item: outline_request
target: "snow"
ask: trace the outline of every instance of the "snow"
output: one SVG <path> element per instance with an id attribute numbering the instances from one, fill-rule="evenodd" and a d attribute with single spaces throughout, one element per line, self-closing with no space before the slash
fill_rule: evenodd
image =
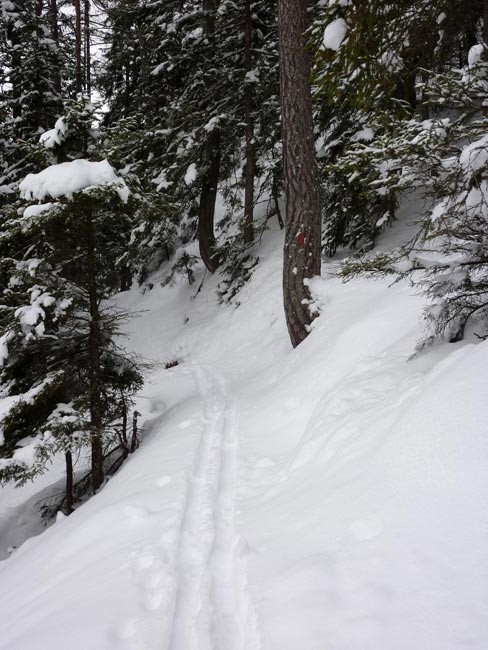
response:
<path id="1" fill-rule="evenodd" d="M 11 333 L 5 333 L 0 338 L 0 367 L 7 361 L 9 355 L 8 350 L 8 343 L 11 338 Z M 3 444 L 1 441 L 0 445 Z"/>
<path id="2" fill-rule="evenodd" d="M 374 130 L 369 127 L 365 127 L 358 131 L 350 137 L 351 142 L 368 142 L 374 140 Z"/>
<path id="3" fill-rule="evenodd" d="M 128 190 L 123 179 L 118 176 L 107 160 L 94 162 L 83 159 L 79 159 L 71 161 L 53 165 L 35 174 L 30 174 L 18 185 L 23 199 L 43 201 L 46 197 L 57 198 L 64 196 L 70 196 L 75 192 L 96 186 L 113 184 L 122 201 L 126 202 L 128 197 Z"/>
<path id="4" fill-rule="evenodd" d="M 33 464 L 36 458 L 36 450 L 37 446 L 34 442 L 30 444 L 16 449 L 13 455 L 13 460 L 17 463 L 28 465 Z"/>
<path id="5" fill-rule="evenodd" d="M 184 181 L 187 186 L 188 186 L 192 185 L 195 181 L 197 177 L 197 168 L 195 163 L 191 163 L 188 167 L 185 174 Z"/>
<path id="6" fill-rule="evenodd" d="M 47 149 L 51 149 L 58 145 L 62 144 L 68 131 L 68 126 L 65 117 L 60 117 L 56 122 L 54 128 L 45 132 L 41 135 L 39 140 L 42 145 Z"/>
<path id="7" fill-rule="evenodd" d="M 54 204 L 50 202 L 43 204 L 35 204 L 31 205 L 24 209 L 23 214 L 24 218 L 32 218 L 38 216 L 54 207 Z"/>
<path id="8" fill-rule="evenodd" d="M 248 83 L 259 83 L 260 79 L 259 76 L 259 69 L 256 68 L 247 72 L 245 76 L 245 82 Z"/>
<path id="9" fill-rule="evenodd" d="M 398 72 L 404 68 L 404 63 L 401 57 L 397 55 L 394 51 L 387 51 L 382 54 L 380 60 L 382 65 L 390 72 Z"/>
<path id="10" fill-rule="evenodd" d="M 30 304 L 21 307 L 16 310 L 14 316 L 18 319 L 22 329 L 25 334 L 29 334 L 34 328 L 39 337 L 43 335 L 45 330 L 44 321 L 46 314 L 45 309 L 50 307 L 56 304 L 56 298 L 38 287 L 34 287 L 31 291 L 30 298 Z"/>
<path id="11" fill-rule="evenodd" d="M 330 49 L 337 51 L 346 36 L 348 28 L 344 18 L 337 18 L 326 27 L 324 31 L 322 44 L 325 49 Z"/>
<path id="12" fill-rule="evenodd" d="M 137 401 L 145 434 L 142 446 L 98 494 L 69 517 L 62 517 L 42 534 L 27 541 L 0 565 L 0 649 L 5 650 L 65 650 L 68 634 L 70 650 L 126 650 L 166 648 L 170 650 L 462 650 L 485 650 L 488 642 L 488 518 L 486 502 L 488 491 L 488 342 L 440 344 L 421 355 L 411 357 L 421 332 L 422 301 L 406 283 L 358 279 L 343 285 L 334 274 L 337 262 L 325 263 L 323 276 L 309 282 L 320 313 L 308 338 L 294 351 L 289 344 L 281 304 L 281 233 L 276 225 L 264 238 L 260 264 L 239 297 L 240 308 L 219 306 L 214 294 L 219 277 L 205 275 L 203 290 L 195 294 L 205 272 L 197 268 L 196 284 L 158 287 L 144 293 L 135 288 L 118 296 L 119 307 L 141 314 L 127 326 L 131 348 L 156 362 Z M 398 233 L 381 235 L 380 245 L 387 246 Z M 12 503 L 11 488 L 5 488 L 2 503 Z M 180 364 L 166 371 L 163 363 L 176 358 Z"/>
<path id="13" fill-rule="evenodd" d="M 474 66 L 482 62 L 485 49 L 483 44 L 476 44 L 469 49 L 468 56 L 468 66 Z"/>
<path id="14" fill-rule="evenodd" d="M 464 147 L 460 155 L 459 160 L 462 170 L 474 173 L 486 166 L 488 159 L 488 134 L 482 138 Z"/>
<path id="15" fill-rule="evenodd" d="M 212 132 L 215 128 L 217 128 L 222 120 L 226 118 L 226 114 L 220 114 L 220 115 L 212 117 L 204 126 L 204 130 L 208 133 Z"/>

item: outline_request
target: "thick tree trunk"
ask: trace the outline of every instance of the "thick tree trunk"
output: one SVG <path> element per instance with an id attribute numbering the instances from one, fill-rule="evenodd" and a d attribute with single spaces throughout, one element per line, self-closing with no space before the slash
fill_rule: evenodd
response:
<path id="1" fill-rule="evenodd" d="M 88 286 L 90 319 L 89 342 L 89 353 L 90 403 L 91 447 L 92 465 L 91 469 L 92 477 L 92 488 L 95 493 L 102 484 L 104 479 L 103 460 L 103 448 L 102 431 L 101 374 L 100 359 L 101 337 L 100 317 L 96 275 L 96 243 L 92 211 L 86 211 L 87 248 Z"/>
<path id="2" fill-rule="evenodd" d="M 313 130 L 312 104 L 309 83 L 310 65 L 305 49 L 304 33 L 308 25 L 306 0 L 278 0 L 278 22 L 281 96 L 286 214 L 283 281 L 284 303 L 287 325 L 292 344 L 295 348 L 308 334 L 309 326 L 313 319 L 308 308 L 309 292 L 303 281 L 320 274 L 321 258 L 321 213 Z"/>
<path id="3" fill-rule="evenodd" d="M 245 186 L 243 236 L 245 244 L 251 244 L 254 239 L 254 227 L 253 223 L 254 207 L 254 184 L 256 168 L 255 152 L 253 110 L 253 83 L 247 80 L 244 90 L 245 148 Z M 245 68 L 247 74 L 252 71 L 252 25 L 251 0 L 245 0 L 244 11 L 244 50 Z"/>
<path id="4" fill-rule="evenodd" d="M 218 183 L 220 168 L 220 131 L 217 127 L 209 134 L 206 145 L 206 170 L 202 182 L 199 210 L 199 248 L 201 257 L 207 269 L 213 273 L 217 270 L 219 263 L 215 250 L 214 217 Z"/>

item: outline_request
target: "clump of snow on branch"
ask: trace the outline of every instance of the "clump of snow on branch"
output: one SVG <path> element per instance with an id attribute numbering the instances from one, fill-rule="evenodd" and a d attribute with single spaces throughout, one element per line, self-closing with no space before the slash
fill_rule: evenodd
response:
<path id="1" fill-rule="evenodd" d="M 129 191 L 123 179 L 119 177 L 107 160 L 92 162 L 84 159 L 70 161 L 51 166 L 35 174 L 28 174 L 19 186 L 22 198 L 29 200 L 37 200 L 42 201 L 47 197 L 58 198 L 62 196 L 70 196 L 74 193 L 94 186 L 113 185 L 123 202 L 127 201 Z"/>
<path id="2" fill-rule="evenodd" d="M 68 131 L 68 127 L 65 117 L 60 117 L 56 122 L 54 128 L 47 131 L 41 135 L 39 141 L 44 147 L 48 149 L 52 149 L 56 146 L 61 145 L 64 141 L 66 137 Z"/>
<path id="3" fill-rule="evenodd" d="M 197 168 L 195 163 L 191 163 L 188 167 L 184 178 L 185 184 L 188 186 L 192 185 L 195 181 L 197 177 Z"/>
<path id="4" fill-rule="evenodd" d="M 31 218 L 36 217 L 49 210 L 54 207 L 54 204 L 50 202 L 43 204 L 37 204 L 31 205 L 26 208 L 23 213 L 23 217 L 27 219 Z"/>
<path id="5" fill-rule="evenodd" d="M 341 45 L 346 36 L 348 28 L 344 18 L 338 18 L 325 27 L 322 44 L 325 49 L 330 49 L 337 51 Z"/>

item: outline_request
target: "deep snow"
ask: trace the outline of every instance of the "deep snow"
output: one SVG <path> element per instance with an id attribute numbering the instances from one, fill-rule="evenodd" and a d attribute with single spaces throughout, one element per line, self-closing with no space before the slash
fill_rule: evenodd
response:
<path id="1" fill-rule="evenodd" d="M 0 649 L 5 650 L 260 650 L 487 650 L 488 638 L 488 343 L 439 345 L 411 359 L 421 328 L 422 301 L 406 284 L 358 279 L 345 285 L 332 275 L 336 264 L 324 265 L 323 278 L 312 283 L 322 313 L 306 341 L 293 351 L 288 341 L 281 305 L 281 232 L 267 233 L 255 275 L 240 295 L 240 308 L 217 306 L 215 295 L 216 278 L 206 276 L 203 289 L 195 298 L 197 284 L 121 293 L 118 303 L 141 314 L 130 323 L 128 346 L 156 363 L 138 400 L 145 431 L 144 444 L 96 497 L 37 537 L 28 540 L 0 566 Z M 22 493 L 7 488 L 5 503 L 22 502 Z M 167 371 L 163 363 L 176 359 L 179 365 Z"/>

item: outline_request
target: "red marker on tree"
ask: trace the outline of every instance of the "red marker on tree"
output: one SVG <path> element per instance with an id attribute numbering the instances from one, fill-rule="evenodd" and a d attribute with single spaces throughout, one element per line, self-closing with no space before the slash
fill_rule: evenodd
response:
<path id="1" fill-rule="evenodd" d="M 303 248 L 305 244 L 305 233 L 302 231 L 300 231 L 297 237 L 297 243 L 298 247 Z"/>

